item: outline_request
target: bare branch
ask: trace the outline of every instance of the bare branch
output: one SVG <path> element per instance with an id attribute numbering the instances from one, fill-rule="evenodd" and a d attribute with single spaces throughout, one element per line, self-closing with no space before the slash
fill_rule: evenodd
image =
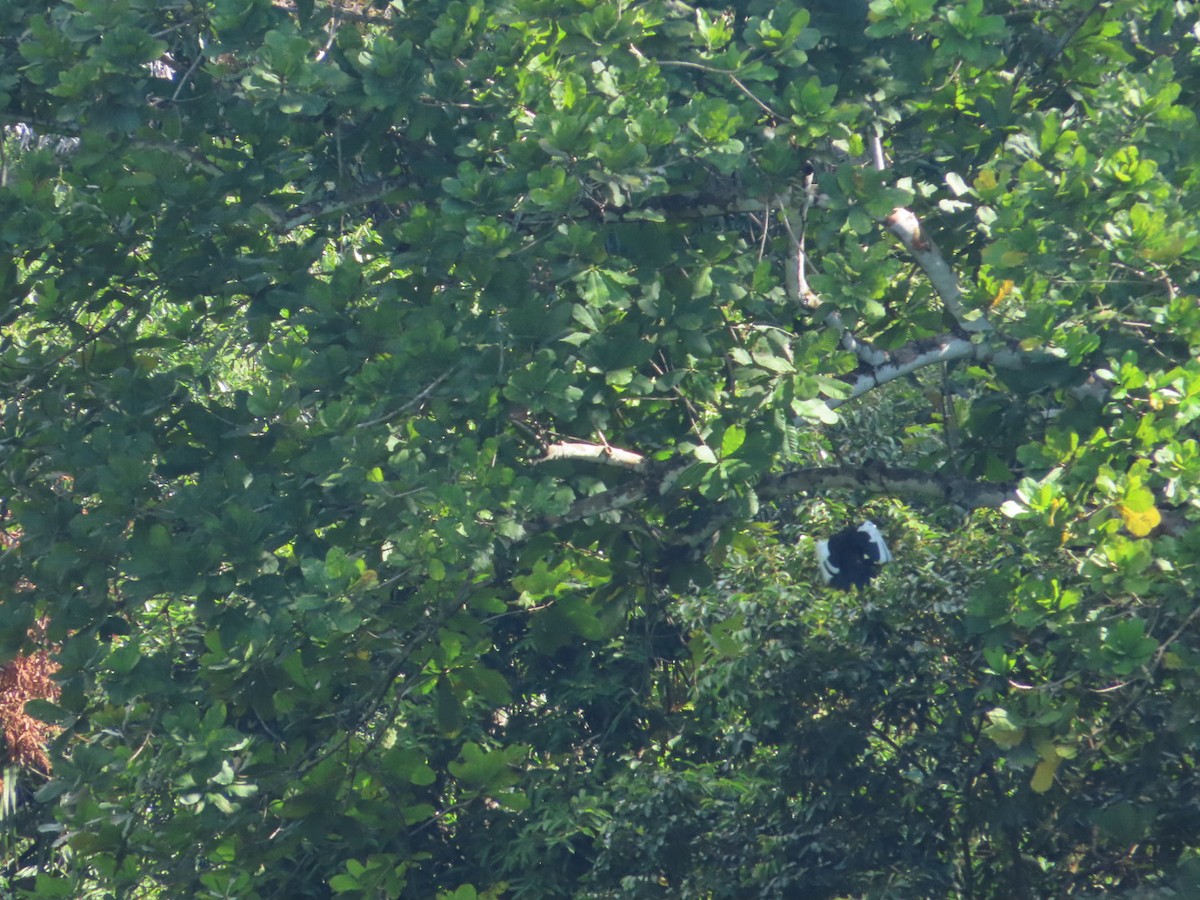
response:
<path id="1" fill-rule="evenodd" d="M 872 133 L 870 139 L 871 153 L 873 165 L 876 171 L 881 172 L 885 170 L 886 164 L 881 138 L 877 131 Z"/>
<path id="2" fill-rule="evenodd" d="M 990 331 L 992 327 L 980 312 L 971 313 L 965 310 L 962 303 L 962 294 L 957 277 L 944 258 L 936 245 L 924 230 L 917 216 L 907 209 L 897 207 L 884 221 L 885 226 L 898 237 L 926 274 L 945 307 L 963 331 L 977 333 Z"/>
<path id="3" fill-rule="evenodd" d="M 861 466 L 801 467 L 761 477 L 754 489 L 760 499 L 769 501 L 799 494 L 823 494 L 835 491 L 844 491 L 913 498 L 966 509 L 998 508 L 1008 501 L 1018 499 L 1015 483 L 982 481 L 951 474 L 933 473 L 917 468 L 869 464 Z M 678 477 L 694 463 L 690 461 L 675 460 L 659 465 L 644 460 L 639 467 L 639 476 L 620 486 L 577 500 L 564 515 L 542 519 L 528 530 L 533 533 L 619 511 L 651 498 L 669 496 Z M 675 535 L 689 545 L 700 545 L 735 515 L 717 504 L 702 530 L 691 535 Z M 1162 524 L 1165 533 L 1180 534 L 1191 524 L 1180 515 Z M 604 449 L 581 445 L 589 448 L 591 458 Z"/>
<path id="4" fill-rule="evenodd" d="M 774 110 L 762 100 L 737 77 L 735 71 L 683 60 L 661 60 L 655 59 L 650 61 L 661 67 L 684 67 L 727 77 L 736 87 L 771 117 L 784 122 L 787 117 Z M 635 46 L 630 45 L 629 50 L 636 56 L 642 59 L 647 59 Z"/>
<path id="5" fill-rule="evenodd" d="M 190 149 L 170 141 L 151 140 L 140 138 L 133 138 L 130 143 L 135 147 L 164 153 L 181 160 L 191 167 L 213 177 L 220 177 L 228 174 L 224 169 Z M 271 213 L 272 219 L 278 219 L 278 214 Z"/>
<path id="6" fill-rule="evenodd" d="M 850 329 L 844 325 L 839 313 L 830 310 L 824 317 L 825 323 L 839 332 L 841 345 L 846 350 L 855 354 L 861 362 L 874 369 L 880 369 L 889 364 L 889 354 L 877 349 L 869 343 L 858 339 Z"/>
<path id="7" fill-rule="evenodd" d="M 440 375 L 424 388 L 413 398 L 398 408 L 390 411 L 373 419 L 360 423 L 357 428 L 366 428 L 389 421 L 424 403 L 427 398 L 452 374 L 453 370 L 448 370 Z"/>
<path id="8" fill-rule="evenodd" d="M 646 458 L 640 454 L 608 445 L 583 442 L 560 442 L 546 447 L 545 452 L 538 462 L 573 459 L 594 461 L 603 464 L 637 471 L 645 468 Z"/>
<path id="9" fill-rule="evenodd" d="M 1024 352 L 952 335 L 943 335 L 933 338 L 918 340 L 904 347 L 888 352 L 871 349 L 870 356 L 860 353 L 858 357 L 869 365 L 869 371 L 859 374 L 852 384 L 851 394 L 843 399 L 829 401 L 829 407 L 835 408 L 881 385 L 898 379 L 926 366 L 962 359 L 970 359 L 1008 369 L 1022 369 L 1032 364 L 1056 361 L 1057 357 L 1047 353 L 1032 351 Z"/>
<path id="10" fill-rule="evenodd" d="M 1039 68 L 1043 70 L 1049 67 L 1064 51 L 1087 21 L 1099 10 L 1104 7 L 1104 0 L 1096 0 L 1090 8 L 1071 25 L 1058 41 L 1050 54 L 1039 64 Z"/>
<path id="11" fill-rule="evenodd" d="M 180 78 L 171 98 L 171 102 L 177 102 L 181 93 L 195 71 L 200 64 L 205 58 L 203 52 L 198 52 L 190 65 Z"/>

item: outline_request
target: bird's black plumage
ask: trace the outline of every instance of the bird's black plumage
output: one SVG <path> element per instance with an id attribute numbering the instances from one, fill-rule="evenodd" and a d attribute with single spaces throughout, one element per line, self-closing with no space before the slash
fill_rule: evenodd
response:
<path id="1" fill-rule="evenodd" d="M 877 576 L 879 566 L 891 561 L 892 557 L 879 529 L 869 521 L 855 527 L 849 527 L 818 543 L 816 548 L 818 561 L 822 577 L 826 584 L 842 590 L 867 586 L 872 579 Z"/>

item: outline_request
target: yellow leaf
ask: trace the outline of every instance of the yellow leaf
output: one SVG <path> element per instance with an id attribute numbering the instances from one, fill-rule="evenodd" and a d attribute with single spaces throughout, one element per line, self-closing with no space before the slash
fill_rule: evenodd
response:
<path id="1" fill-rule="evenodd" d="M 1059 756 L 1055 755 L 1050 758 L 1043 758 L 1036 767 L 1030 782 L 1030 786 L 1033 791 L 1039 793 L 1044 793 L 1050 789 L 1053 784 L 1055 774 L 1060 762 Z"/>
<path id="2" fill-rule="evenodd" d="M 375 587 L 378 582 L 378 576 L 376 571 L 368 569 L 363 571 L 359 578 L 355 582 L 351 584 L 348 590 L 352 592 L 364 590 Z"/>
<path id="3" fill-rule="evenodd" d="M 1145 248 L 1141 254 L 1153 262 L 1165 263 L 1176 261 L 1188 248 L 1188 238 L 1177 236 L 1160 243 L 1158 246 Z"/>
<path id="4" fill-rule="evenodd" d="M 1041 759 L 1045 760 L 1054 759 L 1057 755 L 1057 749 L 1054 743 L 1048 739 L 1041 737 L 1032 741 L 1035 750 Z"/>
<path id="5" fill-rule="evenodd" d="M 975 187 L 979 190 L 989 190 L 994 189 L 997 185 L 997 180 L 994 171 L 990 169 L 982 169 L 975 180 Z"/>
<path id="6" fill-rule="evenodd" d="M 1005 279 L 1001 284 L 997 292 L 990 305 L 993 309 L 1002 302 L 1007 297 L 1014 287 L 1014 282 L 1010 279 Z"/>
<path id="7" fill-rule="evenodd" d="M 1143 509 L 1134 509 L 1124 504 L 1119 504 L 1118 509 L 1129 532 L 1136 537 L 1145 537 L 1156 527 L 1160 524 L 1162 518 L 1160 512 L 1153 506 Z"/>

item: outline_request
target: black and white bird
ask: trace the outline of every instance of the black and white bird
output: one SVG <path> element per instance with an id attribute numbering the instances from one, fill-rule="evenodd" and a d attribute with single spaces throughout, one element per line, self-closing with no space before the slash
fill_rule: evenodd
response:
<path id="1" fill-rule="evenodd" d="M 879 529 L 873 522 L 868 521 L 856 527 L 847 528 L 816 544 L 816 554 L 822 578 L 827 585 L 843 590 L 859 587 L 865 588 L 878 573 L 878 567 L 891 561 L 892 556 Z"/>

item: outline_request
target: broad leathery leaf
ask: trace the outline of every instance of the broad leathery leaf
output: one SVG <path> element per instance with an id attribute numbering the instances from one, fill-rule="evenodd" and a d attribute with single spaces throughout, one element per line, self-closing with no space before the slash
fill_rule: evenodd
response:
<path id="1" fill-rule="evenodd" d="M 1017 518 L 1029 514 L 1028 508 L 1019 502 L 1012 500 L 1006 500 L 1000 507 L 1002 514 L 1010 518 Z"/>
<path id="2" fill-rule="evenodd" d="M 1122 503 L 1118 508 L 1126 526 L 1130 533 L 1137 537 L 1145 537 L 1161 523 L 1161 513 L 1154 507 L 1140 511 L 1131 509 Z"/>
<path id="3" fill-rule="evenodd" d="M 829 407 L 824 401 L 815 399 L 792 401 L 792 411 L 801 418 L 818 421 L 824 424 L 835 424 L 840 420 L 837 412 Z"/>
<path id="4" fill-rule="evenodd" d="M 436 558 L 429 559 L 429 576 L 432 581 L 439 582 L 445 580 L 447 573 L 444 563 L 440 560 Z"/>
<path id="5" fill-rule="evenodd" d="M 1047 758 L 1042 758 L 1036 767 L 1030 782 L 1031 789 L 1037 793 L 1045 793 L 1052 787 L 1057 769 L 1061 761 L 1057 754 Z"/>
<path id="6" fill-rule="evenodd" d="M 339 873 L 330 878 L 329 883 L 330 889 L 335 893 L 344 893 L 359 890 L 361 886 L 359 881 L 352 876 L 344 873 Z"/>
<path id="7" fill-rule="evenodd" d="M 783 357 L 768 352 L 756 351 L 751 354 L 755 364 L 759 367 L 778 374 L 792 374 L 795 370 L 791 361 Z"/>
<path id="8" fill-rule="evenodd" d="M 1012 720 L 1007 710 L 1000 708 L 994 708 L 987 713 L 989 722 L 982 730 L 1002 749 L 1011 749 L 1019 745 L 1026 735 L 1026 729 Z"/>
<path id="9" fill-rule="evenodd" d="M 516 781 L 517 777 L 511 766 L 524 756 L 526 751 L 522 746 L 516 746 L 500 749 L 488 750 L 473 742 L 468 742 L 463 745 L 459 760 L 452 761 L 448 765 L 450 772 L 459 780 L 482 787 L 496 788 L 509 786 Z"/>
<path id="10" fill-rule="evenodd" d="M 531 804 L 529 797 L 524 793 L 516 791 L 505 791 L 495 795 L 492 799 L 499 805 L 514 812 L 523 812 L 528 809 Z"/>
<path id="11" fill-rule="evenodd" d="M 1162 522 L 1161 514 L 1156 507 L 1153 493 L 1145 487 L 1133 487 L 1127 491 L 1123 501 L 1117 507 L 1128 530 L 1136 537 L 1145 537 Z"/>
<path id="12" fill-rule="evenodd" d="M 721 457 L 728 457 L 739 449 L 745 441 L 746 437 L 746 432 L 744 427 L 735 424 L 728 427 L 723 435 L 721 445 Z"/>
<path id="13" fill-rule="evenodd" d="M 850 384 L 844 381 L 821 375 L 816 375 L 812 377 L 816 383 L 821 394 L 826 397 L 837 399 L 845 399 L 849 397 L 852 389 Z"/>
<path id="14" fill-rule="evenodd" d="M 736 634 L 745 627 L 745 618 L 739 613 L 721 622 L 716 623 L 711 629 L 708 636 L 712 646 L 719 656 L 726 658 L 736 658 L 745 653 L 746 647 L 745 642 Z"/>

